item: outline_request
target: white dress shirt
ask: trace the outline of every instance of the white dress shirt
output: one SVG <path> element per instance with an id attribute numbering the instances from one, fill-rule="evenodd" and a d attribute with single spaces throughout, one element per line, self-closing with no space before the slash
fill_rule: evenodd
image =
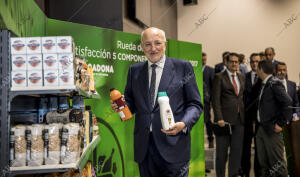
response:
<path id="1" fill-rule="evenodd" d="M 285 91 L 288 92 L 287 83 L 286 79 L 282 79 L 284 80 L 280 80 L 284 86 L 285 87 Z"/>
<path id="2" fill-rule="evenodd" d="M 255 74 L 256 76 L 257 77 L 257 73 L 253 71 L 251 71 L 251 82 L 253 86 L 255 83 L 255 79 L 254 81 L 255 78 Z M 257 79 L 258 79 L 259 78 L 257 78 Z"/>
<path id="3" fill-rule="evenodd" d="M 234 78 L 237 85 L 237 88 L 239 94 L 240 88 L 240 83 L 238 78 L 236 72 L 233 73 L 228 70 L 227 68 L 226 70 L 227 72 L 231 82 L 233 85 L 233 80 L 232 75 L 236 76 Z"/>

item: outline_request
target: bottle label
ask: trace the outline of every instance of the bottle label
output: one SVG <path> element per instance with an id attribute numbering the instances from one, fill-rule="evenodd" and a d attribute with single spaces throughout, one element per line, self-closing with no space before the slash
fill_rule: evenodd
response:
<path id="1" fill-rule="evenodd" d="M 124 115 L 123 111 L 119 111 L 121 112 L 118 112 L 121 118 L 124 119 L 125 117 L 125 113 Z"/>

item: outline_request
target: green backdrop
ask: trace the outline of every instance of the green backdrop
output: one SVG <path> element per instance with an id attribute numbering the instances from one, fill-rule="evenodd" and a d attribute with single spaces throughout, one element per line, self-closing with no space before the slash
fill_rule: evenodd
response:
<path id="1" fill-rule="evenodd" d="M 138 62 L 147 61 L 140 47 L 140 35 L 133 34 L 91 26 L 50 19 L 46 18 L 42 12 L 32 0 L 24 0 L 20 1 L 14 0 L 0 0 L 0 28 L 10 29 L 16 36 L 54 36 L 69 35 L 73 37 L 76 45 L 76 54 L 86 59 L 88 64 L 94 68 L 94 77 L 97 91 L 101 97 L 100 99 L 89 99 L 85 100 L 86 104 L 92 106 L 92 112 L 98 117 L 101 140 L 100 144 L 91 159 L 98 176 L 129 177 L 139 177 L 138 167 L 133 158 L 133 136 L 134 118 L 125 122 L 121 121 L 118 114 L 113 112 L 110 106 L 109 89 L 113 87 L 124 93 L 124 90 L 129 66 Z M 166 54 L 170 57 L 185 59 L 190 61 L 194 67 L 197 82 L 199 89 L 202 95 L 202 64 L 201 60 L 202 46 L 198 44 L 191 43 L 173 40 L 168 40 Z M 194 177 L 205 176 L 204 157 L 204 139 L 203 116 L 201 118 L 192 130 L 192 146 L 190 168 L 190 177 Z"/>

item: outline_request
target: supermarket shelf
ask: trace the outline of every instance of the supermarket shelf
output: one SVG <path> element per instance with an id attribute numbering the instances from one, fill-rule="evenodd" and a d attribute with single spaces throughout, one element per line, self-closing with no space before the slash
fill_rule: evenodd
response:
<path id="1" fill-rule="evenodd" d="M 43 86 L 37 87 L 39 86 L 31 87 L 11 87 L 11 89 L 10 100 L 19 95 L 34 95 L 38 96 L 47 94 L 48 95 L 81 95 L 87 98 L 93 98 L 98 99 L 101 97 L 97 94 L 96 94 L 89 92 L 84 91 L 78 87 L 74 85 L 70 86 Z"/>
<path id="2" fill-rule="evenodd" d="M 85 166 L 90 156 L 99 143 L 101 139 L 102 138 L 98 135 L 99 136 L 94 137 L 92 142 L 85 148 L 80 159 L 75 163 L 67 164 L 47 165 L 38 166 L 34 167 L 30 166 L 20 167 L 10 167 L 10 173 L 12 176 L 20 174 L 34 174 L 43 173 L 60 172 L 64 172 L 68 171 L 72 169 L 78 169 L 81 171 Z"/>

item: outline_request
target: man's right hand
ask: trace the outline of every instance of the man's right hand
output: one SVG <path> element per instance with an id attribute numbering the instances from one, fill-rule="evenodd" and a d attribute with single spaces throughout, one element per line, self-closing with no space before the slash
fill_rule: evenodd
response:
<path id="1" fill-rule="evenodd" d="M 220 120 L 217 122 L 220 127 L 224 127 L 225 125 L 225 124 L 224 120 Z"/>
<path id="2" fill-rule="evenodd" d="M 117 105 L 114 101 L 110 100 L 111 105 L 110 103 L 112 109 L 116 112 L 120 111 L 118 110 L 118 106 Z"/>

